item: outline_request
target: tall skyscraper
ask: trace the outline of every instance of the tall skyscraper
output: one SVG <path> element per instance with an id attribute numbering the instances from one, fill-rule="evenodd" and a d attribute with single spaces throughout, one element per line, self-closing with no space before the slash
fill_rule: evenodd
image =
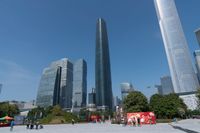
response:
<path id="1" fill-rule="evenodd" d="M 154 0 L 155 5 L 158 18 L 164 44 L 167 57 L 171 76 L 175 93 L 187 92 L 196 91 L 199 86 L 198 80 L 193 68 L 188 47 L 183 31 L 179 17 L 176 8 L 174 0 Z"/>
<path id="2" fill-rule="evenodd" d="M 198 80 L 200 81 L 200 50 L 195 50 L 194 54 L 195 62 L 196 67 L 197 71 Z"/>
<path id="3" fill-rule="evenodd" d="M 61 77 L 60 71 L 61 73 L 61 68 L 45 68 L 44 70 L 41 78 L 39 87 L 38 92 L 36 103 L 37 106 L 43 107 L 54 106 L 52 105 L 60 104 L 60 86 L 59 87 L 60 83 Z"/>
<path id="4" fill-rule="evenodd" d="M 36 105 L 39 106 L 43 107 L 52 106 L 58 104 L 60 104 L 62 108 L 71 108 L 72 104 L 72 99 L 73 79 L 73 65 L 67 58 L 63 58 L 63 59 L 53 62 L 50 66 L 44 69 L 38 90 L 37 100 L 36 101 Z"/>
<path id="5" fill-rule="evenodd" d="M 88 107 L 87 105 L 88 110 L 92 112 L 97 110 L 96 105 L 96 92 L 95 88 L 92 88 L 91 94 L 90 92 L 88 95 Z"/>
<path id="6" fill-rule="evenodd" d="M 95 88 L 92 88 L 92 92 L 88 94 L 88 104 L 91 105 L 96 105 L 96 95 Z"/>
<path id="7" fill-rule="evenodd" d="M 195 32 L 197 39 L 197 40 L 200 46 L 200 28 L 195 31 Z"/>
<path id="8" fill-rule="evenodd" d="M 200 84 L 200 50 L 195 50 L 194 55 L 196 68 L 197 70 L 197 74 L 199 82 Z M 195 32 L 197 40 L 200 46 L 200 28 L 195 31 Z"/>
<path id="9" fill-rule="evenodd" d="M 164 76 L 160 78 L 162 89 L 163 96 L 164 95 L 168 95 L 166 94 L 174 93 L 174 91 L 172 81 L 170 76 Z"/>
<path id="10" fill-rule="evenodd" d="M 86 105 L 87 89 L 87 65 L 85 60 L 81 59 L 79 60 L 74 63 L 73 84 L 73 101 L 74 107 L 85 107 Z"/>
<path id="11" fill-rule="evenodd" d="M 122 101 L 126 98 L 129 93 L 134 91 L 133 85 L 130 83 L 122 83 L 120 84 L 121 88 L 121 93 Z"/>
<path id="12" fill-rule="evenodd" d="M 108 43 L 108 39 L 106 25 L 105 21 L 101 18 L 99 18 L 97 22 L 96 29 L 96 51 L 95 70 L 95 76 L 96 100 L 96 104 L 98 107 L 107 108 L 111 110 L 113 107 L 113 102 L 112 85 L 111 78 L 110 63 L 109 48 Z"/>

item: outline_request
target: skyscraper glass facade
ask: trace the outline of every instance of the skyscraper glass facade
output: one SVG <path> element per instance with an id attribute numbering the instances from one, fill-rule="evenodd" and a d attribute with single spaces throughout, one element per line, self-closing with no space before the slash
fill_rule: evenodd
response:
<path id="1" fill-rule="evenodd" d="M 106 25 L 105 21 L 101 18 L 99 18 L 97 22 L 96 31 L 96 48 L 95 73 L 95 79 L 96 97 L 96 105 L 100 107 L 107 107 L 110 109 L 112 109 L 113 108 L 112 103 L 113 99 L 112 90 L 111 73 L 110 68 L 110 59 L 109 52 L 108 39 Z"/>
<path id="2" fill-rule="evenodd" d="M 162 89 L 163 96 L 164 95 L 168 95 L 166 94 L 174 93 L 174 91 L 172 81 L 170 76 L 164 76 L 160 78 Z"/>
<path id="3" fill-rule="evenodd" d="M 73 101 L 74 107 L 85 107 L 86 105 L 87 89 L 87 65 L 85 60 L 81 59 L 79 60 L 74 63 L 73 84 Z"/>
<path id="4" fill-rule="evenodd" d="M 89 105 L 92 104 L 96 105 L 96 93 L 95 88 L 92 88 L 92 92 L 88 94 L 88 103 Z"/>
<path id="5" fill-rule="evenodd" d="M 198 80 L 200 81 L 200 50 L 195 50 L 194 54 L 195 62 L 196 67 L 197 71 Z"/>
<path id="6" fill-rule="evenodd" d="M 73 64 L 69 59 L 65 58 L 62 59 L 51 63 L 50 67 L 61 67 L 62 69 L 61 74 L 60 91 L 60 104 L 62 108 L 71 108 L 72 106 L 72 98 L 73 82 Z"/>
<path id="7" fill-rule="evenodd" d="M 177 93 L 195 91 L 199 86 L 198 80 L 193 68 L 192 63 L 190 56 L 188 47 L 183 31 L 179 17 L 176 8 L 174 0 L 154 0 L 155 5 L 158 18 L 161 31 L 164 43 L 166 53 L 168 61 L 170 72 L 172 80 L 175 93 Z"/>
<path id="8" fill-rule="evenodd" d="M 195 32 L 197 40 L 200 46 L 200 28 L 195 31 Z"/>
<path id="9" fill-rule="evenodd" d="M 58 104 L 59 104 L 59 100 L 60 94 L 58 94 L 60 90 L 59 83 L 61 77 L 60 73 L 60 69 L 62 68 L 45 68 L 43 72 L 39 87 L 38 92 L 36 103 L 37 106 L 44 107 L 52 106 Z"/>
<path id="10" fill-rule="evenodd" d="M 53 62 L 49 67 L 44 69 L 38 90 L 38 93 L 36 102 L 37 106 L 45 107 L 54 105 L 59 104 L 60 104 L 62 108 L 71 108 L 72 104 L 72 99 L 73 79 L 73 65 L 67 58 L 63 58 L 63 59 Z"/>

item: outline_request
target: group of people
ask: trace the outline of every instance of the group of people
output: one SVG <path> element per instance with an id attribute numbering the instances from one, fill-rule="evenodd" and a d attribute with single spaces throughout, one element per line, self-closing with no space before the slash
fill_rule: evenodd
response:
<path id="1" fill-rule="evenodd" d="M 29 129 L 34 129 L 34 125 L 35 127 L 35 129 L 42 129 L 43 127 L 43 125 L 39 124 L 38 120 L 37 122 L 33 123 L 35 122 L 27 122 L 26 124 L 26 128 Z"/>
<path id="2" fill-rule="evenodd" d="M 140 117 L 133 117 L 128 119 L 128 123 L 132 125 L 133 126 L 140 126 L 141 124 L 141 122 Z"/>

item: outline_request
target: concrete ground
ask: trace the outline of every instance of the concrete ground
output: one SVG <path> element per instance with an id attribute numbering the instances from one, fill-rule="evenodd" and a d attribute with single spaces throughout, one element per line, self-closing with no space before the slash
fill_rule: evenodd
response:
<path id="1" fill-rule="evenodd" d="M 101 124 L 97 123 L 81 124 L 77 124 L 73 125 L 69 124 L 55 125 L 44 125 L 44 129 L 37 130 L 33 129 L 33 130 L 28 129 L 27 130 L 25 126 L 15 126 L 12 132 L 15 133 L 135 133 L 133 132 L 138 133 L 200 133 L 200 120 L 190 119 L 186 120 L 180 121 L 177 123 L 170 123 L 172 124 L 165 123 L 154 125 L 144 125 L 140 127 L 135 127 L 127 126 L 125 127 L 121 125 L 116 125 L 108 123 Z M 0 128 L 0 133 L 8 133 L 10 132 L 10 128 L 8 127 L 4 128 Z"/>

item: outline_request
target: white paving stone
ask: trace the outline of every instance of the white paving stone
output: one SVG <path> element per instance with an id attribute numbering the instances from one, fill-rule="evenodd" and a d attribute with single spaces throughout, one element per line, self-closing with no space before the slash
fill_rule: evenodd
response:
<path id="1" fill-rule="evenodd" d="M 128 126 L 124 127 L 120 125 L 116 125 L 107 123 L 103 124 L 104 123 L 100 124 L 99 123 L 95 124 L 90 123 L 88 124 L 77 124 L 73 125 L 69 124 L 55 125 L 44 125 L 44 129 L 36 130 L 35 129 L 31 130 L 27 130 L 25 126 L 15 126 L 12 132 L 15 133 L 200 133 L 200 120 L 184 120 L 177 123 L 172 123 L 172 125 L 166 123 L 154 125 L 144 125 L 140 127 L 134 127 Z M 0 133 L 10 133 L 9 127 L 5 127 L 7 128 L 0 128 Z M 175 128 L 171 127 L 174 126 L 175 126 Z"/>

